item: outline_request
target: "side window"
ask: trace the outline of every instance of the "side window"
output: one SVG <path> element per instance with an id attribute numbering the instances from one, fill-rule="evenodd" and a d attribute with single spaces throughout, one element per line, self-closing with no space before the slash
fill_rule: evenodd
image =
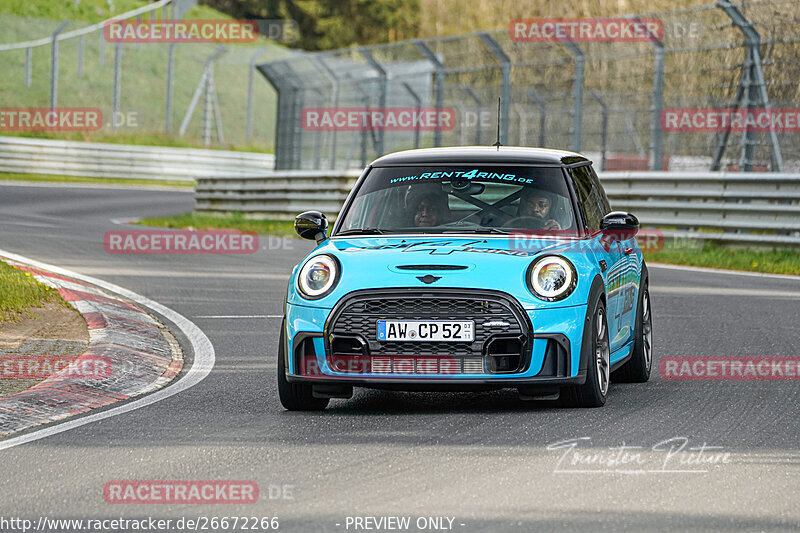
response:
<path id="1" fill-rule="evenodd" d="M 611 210 L 610 203 L 607 196 L 593 167 L 589 166 L 585 168 L 589 169 L 591 174 L 593 183 L 599 192 L 603 214 L 604 215 L 608 214 Z"/>
<path id="2" fill-rule="evenodd" d="M 602 217 L 610 211 L 609 203 L 596 175 L 590 165 L 587 165 L 571 169 L 571 174 L 581 203 L 588 230 L 595 230 L 599 229 Z"/>

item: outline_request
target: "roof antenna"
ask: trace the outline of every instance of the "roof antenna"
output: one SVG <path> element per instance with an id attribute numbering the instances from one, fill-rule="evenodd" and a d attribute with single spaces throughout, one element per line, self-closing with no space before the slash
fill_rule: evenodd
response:
<path id="1" fill-rule="evenodd" d="M 498 98 L 497 117 L 497 138 L 496 142 L 492 145 L 496 147 L 498 152 L 500 146 L 503 146 L 500 141 L 500 112 L 501 98 Z"/>

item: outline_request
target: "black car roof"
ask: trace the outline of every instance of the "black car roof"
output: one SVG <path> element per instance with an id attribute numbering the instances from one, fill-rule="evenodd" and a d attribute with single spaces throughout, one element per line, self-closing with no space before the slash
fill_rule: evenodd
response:
<path id="1" fill-rule="evenodd" d="M 498 149 L 492 146 L 467 146 L 465 147 L 448 147 L 417 149 L 397 152 L 385 155 L 372 162 L 372 167 L 404 166 L 422 164 L 481 164 L 536 165 L 553 166 L 570 165 L 583 163 L 589 160 L 577 153 L 568 151 L 525 147 L 503 146 Z"/>

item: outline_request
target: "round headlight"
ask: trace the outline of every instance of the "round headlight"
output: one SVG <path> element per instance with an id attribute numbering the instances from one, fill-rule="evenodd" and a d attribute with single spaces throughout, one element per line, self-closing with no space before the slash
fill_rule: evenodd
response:
<path id="1" fill-rule="evenodd" d="M 527 275 L 529 286 L 534 295 L 541 299 L 548 301 L 556 301 L 567 297 L 574 289 L 577 283 L 577 276 L 573 265 L 563 257 L 557 256 L 545 256 L 532 263 L 528 270 Z"/>
<path id="2" fill-rule="evenodd" d="M 328 294 L 336 284 L 339 278 L 340 270 L 339 264 L 335 257 L 327 255 L 320 255 L 311 258 L 304 264 L 299 273 L 298 278 L 298 289 L 302 296 L 307 299 L 316 299 L 321 298 Z"/>

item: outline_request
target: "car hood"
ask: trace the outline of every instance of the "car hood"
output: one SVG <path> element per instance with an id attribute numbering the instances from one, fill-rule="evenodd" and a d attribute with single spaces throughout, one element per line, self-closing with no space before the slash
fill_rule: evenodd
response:
<path id="1" fill-rule="evenodd" d="M 516 297 L 525 308 L 532 308 L 555 305 L 535 298 L 528 289 L 525 277 L 528 267 L 537 256 L 552 253 L 566 256 L 575 264 L 580 284 L 583 273 L 590 269 L 584 266 L 588 240 L 567 239 L 537 236 L 533 238 L 514 236 L 428 236 L 386 236 L 326 239 L 308 257 L 324 253 L 336 256 L 341 266 L 341 277 L 335 289 L 328 295 L 318 300 L 310 301 L 301 297 L 296 289 L 295 279 L 303 260 L 293 273 L 288 294 L 289 303 L 319 307 L 332 307 L 343 296 L 351 291 L 378 288 L 417 288 L 421 290 L 442 288 L 485 289 L 502 291 Z M 558 306 L 580 305 L 581 301 L 577 289 L 571 296 L 557 303 Z"/>

